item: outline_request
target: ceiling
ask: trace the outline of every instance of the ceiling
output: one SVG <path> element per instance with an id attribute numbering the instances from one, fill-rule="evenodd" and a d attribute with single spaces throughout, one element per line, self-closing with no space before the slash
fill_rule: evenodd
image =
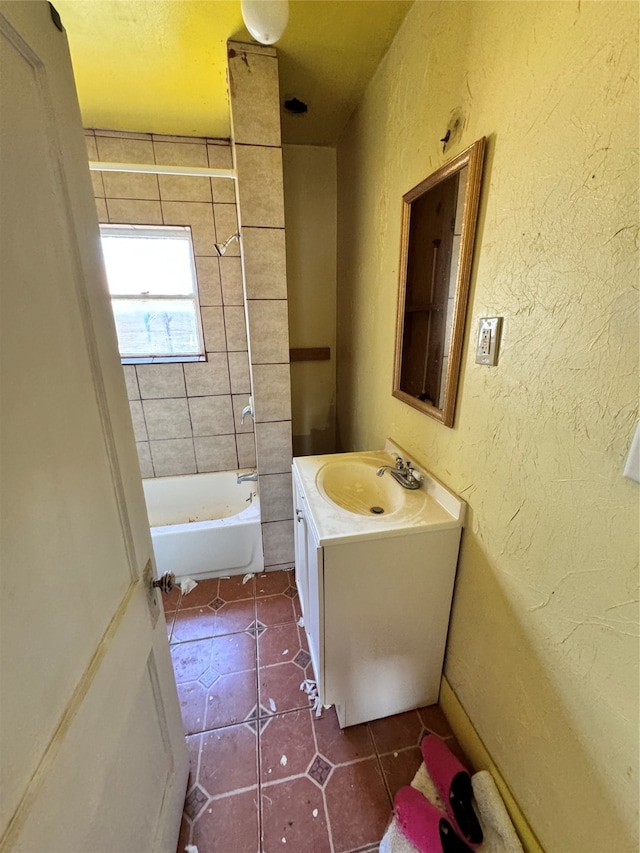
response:
<path id="1" fill-rule="evenodd" d="M 253 41 L 241 20 L 240 0 L 54 0 L 68 35 L 84 126 L 120 130 L 194 136 L 229 137 L 230 131 L 226 74 L 226 40 Z M 297 117 L 282 110 L 283 142 L 290 144 L 334 145 L 411 5 L 413 0 L 291 0 L 288 26 L 278 45 L 281 101 L 294 96 L 308 105 L 308 113 Z"/>

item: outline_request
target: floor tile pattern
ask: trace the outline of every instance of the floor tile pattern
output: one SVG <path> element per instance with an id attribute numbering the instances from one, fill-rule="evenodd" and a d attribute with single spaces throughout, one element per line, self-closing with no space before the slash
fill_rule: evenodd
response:
<path id="1" fill-rule="evenodd" d="M 391 816 L 393 797 L 398 789 L 411 781 L 421 761 L 419 745 L 426 732 L 438 733 L 464 761 L 441 709 L 432 706 L 340 730 L 333 707 L 317 718 L 310 709 L 308 698 L 299 685 L 313 674 L 304 628 L 299 627 L 300 609 L 292 570 L 264 573 L 246 581 L 242 576 L 202 581 L 187 596 L 175 591 L 165 598 L 165 614 L 190 759 L 190 774 L 178 851 L 193 843 L 203 853 L 375 853 Z"/>

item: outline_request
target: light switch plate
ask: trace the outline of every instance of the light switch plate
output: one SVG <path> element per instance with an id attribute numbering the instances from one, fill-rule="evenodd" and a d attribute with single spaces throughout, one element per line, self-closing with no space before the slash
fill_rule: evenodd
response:
<path id="1" fill-rule="evenodd" d="M 475 361 L 479 364 L 493 366 L 497 365 L 499 343 L 500 339 L 502 324 L 502 317 L 496 317 L 492 318 L 481 318 L 479 322 L 479 328 Z"/>

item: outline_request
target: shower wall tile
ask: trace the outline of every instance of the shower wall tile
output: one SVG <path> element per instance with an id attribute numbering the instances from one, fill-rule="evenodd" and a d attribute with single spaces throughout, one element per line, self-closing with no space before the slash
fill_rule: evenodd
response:
<path id="1" fill-rule="evenodd" d="M 277 148 L 241 145 L 236 145 L 236 161 L 240 207 L 243 226 L 250 226 L 284 228 L 284 213 L 282 163 L 281 149 Z"/>
<path id="2" fill-rule="evenodd" d="M 241 261 L 239 257 L 229 257 L 226 255 L 219 260 L 221 282 L 223 301 L 225 305 L 244 305 L 242 271 Z"/>
<path id="3" fill-rule="evenodd" d="M 105 136 L 98 131 L 95 136 L 99 161 L 142 164 L 151 164 L 155 163 L 152 140 L 135 139 L 123 136 Z"/>
<path id="4" fill-rule="evenodd" d="M 201 307 L 201 313 L 206 352 L 226 352 L 228 347 L 225 331 L 224 315 L 222 307 Z"/>
<path id="5" fill-rule="evenodd" d="M 187 397 L 198 397 L 212 395 L 229 394 L 231 392 L 227 359 L 227 352 L 209 353 L 207 362 L 193 363 L 184 363 L 184 369 Z"/>
<path id="6" fill-rule="evenodd" d="M 235 181 L 227 178 L 211 178 L 211 188 L 213 199 L 215 203 L 226 203 L 235 204 L 236 200 L 235 187 Z"/>
<path id="7" fill-rule="evenodd" d="M 258 228 L 248 228 L 243 228 L 243 238 L 245 269 L 248 299 L 287 299 L 285 233 L 284 229 Z"/>
<path id="8" fill-rule="evenodd" d="M 141 399 L 175 398 L 186 396 L 186 390 L 182 364 L 174 363 L 170 364 L 159 364 L 139 365 L 135 367 Z"/>
<path id="9" fill-rule="evenodd" d="M 237 435 L 245 433 L 249 433 L 254 431 L 254 421 L 250 414 L 246 416 L 243 424 L 241 423 L 242 415 L 242 411 L 249 403 L 249 394 L 232 395 L 232 401 L 235 427 L 235 431 Z"/>
<path id="10" fill-rule="evenodd" d="M 263 544 L 265 567 L 286 564 L 294 564 L 293 520 L 262 523 Z"/>
<path id="11" fill-rule="evenodd" d="M 233 111 L 233 133 L 236 144 L 244 143 L 271 146 L 281 146 L 280 112 L 274 108 L 274 104 L 279 104 L 279 84 L 277 58 L 244 51 L 242 51 L 242 61 L 229 63 L 229 81 L 232 97 L 236 102 L 242 105 L 242 109 Z"/>
<path id="12" fill-rule="evenodd" d="M 136 368 L 134 365 L 124 365 L 123 368 L 127 390 L 128 399 L 133 400 L 140 399 L 140 392 L 137 379 Z"/>
<path id="13" fill-rule="evenodd" d="M 126 224 L 159 225 L 163 224 L 162 212 L 159 201 L 121 199 L 106 198 L 109 222 L 116 224 Z"/>
<path id="14" fill-rule="evenodd" d="M 193 443 L 193 439 L 172 439 L 174 440 L 150 441 L 150 447 L 155 477 L 182 475 L 197 472 Z"/>
<path id="15" fill-rule="evenodd" d="M 130 398 L 141 469 L 145 477 L 162 476 L 208 470 L 236 469 L 241 459 L 244 466 L 255 465 L 255 445 L 250 418 L 236 444 L 235 423 L 231 390 L 243 396 L 243 407 L 249 400 L 249 374 L 242 274 L 238 242 L 231 245 L 224 259 L 216 256 L 214 244 L 237 230 L 235 181 L 223 178 L 92 172 L 99 220 L 124 224 L 185 225 L 192 228 L 202 322 L 208 361 L 124 366 L 127 393 Z M 232 169 L 231 147 L 226 141 L 100 131 L 86 131 L 87 152 L 90 159 Z M 233 351 L 228 354 L 225 321 L 228 325 Z"/>
<path id="16" fill-rule="evenodd" d="M 221 396 L 197 397 L 189 398 L 189 408 L 194 436 L 221 436 L 225 434 L 234 434 L 234 420 L 231 399 L 231 395 L 219 395 Z"/>
<path id="17" fill-rule="evenodd" d="M 236 446 L 235 436 L 230 435 L 208 437 L 194 437 L 195 454 L 198 473 L 235 470 L 239 467 Z"/>
<path id="18" fill-rule="evenodd" d="M 188 166 L 208 168 L 207 147 L 203 140 L 186 138 L 167 141 L 154 136 L 153 145 L 155 156 L 155 162 L 159 165 Z"/>
<path id="19" fill-rule="evenodd" d="M 254 401 L 256 422 L 279 421 L 291 420 L 291 397 L 290 372 L 288 364 L 254 364 L 253 368 L 254 384 Z"/>
<path id="20" fill-rule="evenodd" d="M 169 175 L 158 175 L 160 197 L 164 201 L 212 202 L 212 196 L 210 178 L 204 177 Z"/>
<path id="21" fill-rule="evenodd" d="M 148 436 L 141 401 L 133 400 L 129 402 L 134 434 L 136 442 L 143 442 L 148 440 Z"/>
<path id="22" fill-rule="evenodd" d="M 242 351 L 237 352 L 228 352 L 228 359 L 231 389 L 232 394 L 250 394 L 251 389 L 248 356 L 248 352 Z"/>
<path id="23" fill-rule="evenodd" d="M 190 225 L 195 256 L 203 255 L 216 256 L 215 245 L 216 239 L 212 208 L 212 204 L 201 202 L 179 201 L 162 201 L 162 209 L 165 225 Z"/>
<path id="24" fill-rule="evenodd" d="M 290 420 L 280 422 L 256 423 L 255 428 L 258 470 L 260 474 L 287 473 L 291 471 L 292 457 L 292 448 L 291 425 Z"/>
<path id="25" fill-rule="evenodd" d="M 243 307 L 237 306 L 224 307 L 224 318 L 227 340 L 227 347 L 228 351 L 244 351 L 248 349 L 247 339 L 245 311 Z"/>
<path id="26" fill-rule="evenodd" d="M 138 457 L 140 468 L 142 478 L 151 478 L 155 477 L 151 456 L 150 446 L 149 442 L 138 442 L 136 446 L 137 446 Z"/>
<path id="27" fill-rule="evenodd" d="M 185 398 L 177 399 L 158 399 L 146 400 L 142 403 L 149 439 L 153 440 L 191 437 L 192 433 L 188 404 Z"/>
<path id="28" fill-rule="evenodd" d="M 256 458 L 255 437 L 253 433 L 249 434 L 236 434 L 236 442 L 238 457 L 238 464 L 239 468 L 256 468 Z"/>
<path id="29" fill-rule="evenodd" d="M 220 274 L 220 266 L 218 257 L 196 257 L 196 266 L 199 300 L 201 306 L 218 306 L 222 305 L 222 294 Z"/>
<path id="30" fill-rule="evenodd" d="M 108 172 L 103 172 L 102 174 L 106 197 L 124 199 L 156 200 L 160 198 L 158 183 L 158 176 L 151 174 L 147 174 Z"/>
<path id="31" fill-rule="evenodd" d="M 292 519 L 293 513 L 292 478 L 290 474 L 262 474 L 259 482 L 260 490 L 261 514 L 263 522 L 271 522 Z"/>
<path id="32" fill-rule="evenodd" d="M 262 363 L 289 363 L 288 309 L 287 300 L 248 300 L 247 306 L 251 335 L 251 355 L 253 364 Z"/>

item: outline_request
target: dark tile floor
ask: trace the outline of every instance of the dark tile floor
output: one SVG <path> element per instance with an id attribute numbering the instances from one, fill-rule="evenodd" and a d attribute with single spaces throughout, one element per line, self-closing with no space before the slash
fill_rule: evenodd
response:
<path id="1" fill-rule="evenodd" d="M 393 797 L 398 788 L 410 782 L 421 761 L 419 743 L 426 732 L 440 734 L 459 755 L 459 750 L 441 710 L 434 706 L 340 730 L 333 707 L 316 719 L 300 683 L 313 676 L 304 630 L 297 625 L 300 613 L 292 570 L 261 574 L 243 584 L 242 576 L 201 582 L 192 592 L 182 597 L 177 589 L 165 598 L 166 619 L 191 764 L 188 788 L 178 850 L 182 853 L 186 844 L 196 845 L 200 853 L 375 853 L 392 813 Z"/>

